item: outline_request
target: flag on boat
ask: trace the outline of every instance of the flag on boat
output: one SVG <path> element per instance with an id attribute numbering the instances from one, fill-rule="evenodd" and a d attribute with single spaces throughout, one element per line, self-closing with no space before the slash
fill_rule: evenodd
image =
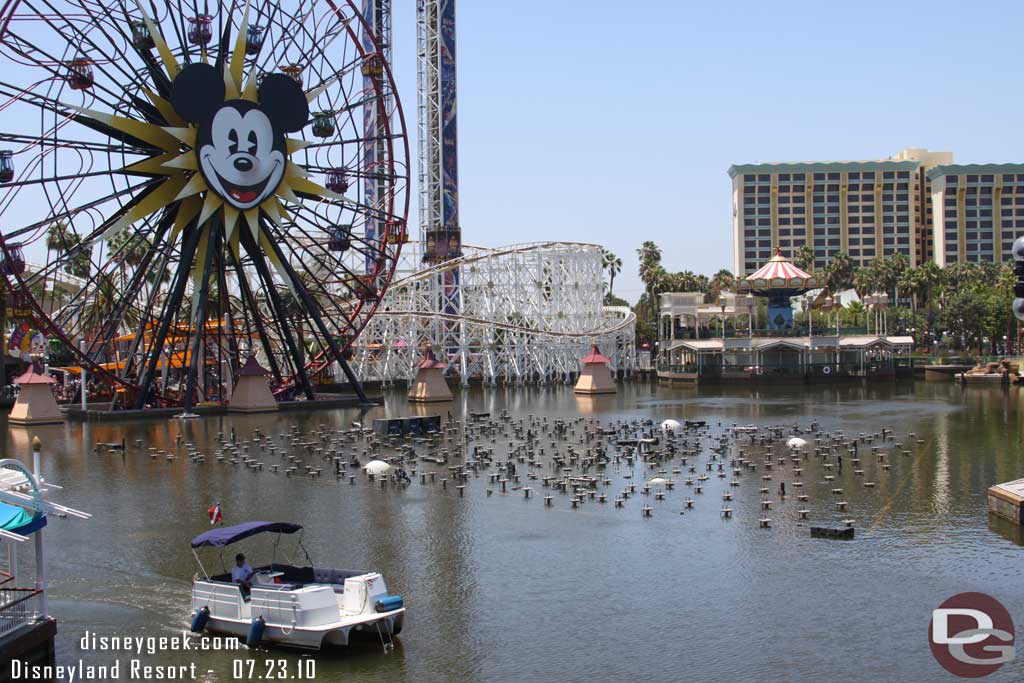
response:
<path id="1" fill-rule="evenodd" d="M 222 518 L 221 507 L 219 502 L 211 506 L 208 511 L 210 519 L 210 524 L 214 525 L 222 522 Z"/>

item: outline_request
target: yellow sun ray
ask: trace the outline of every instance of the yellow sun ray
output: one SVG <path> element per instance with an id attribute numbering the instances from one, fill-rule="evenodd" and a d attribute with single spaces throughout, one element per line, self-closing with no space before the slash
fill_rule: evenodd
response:
<path id="1" fill-rule="evenodd" d="M 178 141 L 182 142 L 191 147 L 195 146 L 197 130 L 193 127 L 163 127 L 162 130 L 173 137 Z"/>
<path id="2" fill-rule="evenodd" d="M 202 206 L 202 200 L 197 196 L 190 196 L 181 201 L 172 230 L 170 238 L 172 242 L 185 226 L 189 224 L 199 213 Z"/>
<path id="3" fill-rule="evenodd" d="M 244 217 L 254 241 L 258 242 L 260 230 L 259 225 L 259 208 L 254 208 L 244 211 Z"/>
<path id="4" fill-rule="evenodd" d="M 232 54 L 228 71 L 231 78 L 231 88 L 234 93 L 232 97 L 237 98 L 243 86 L 246 37 L 248 26 L 248 20 L 250 4 L 247 0 L 243 12 L 235 45 Z"/>
<path id="5" fill-rule="evenodd" d="M 169 153 L 164 154 L 141 161 L 123 168 L 121 172 L 126 173 L 145 173 L 159 175 L 172 175 L 174 171 L 168 171 L 164 165 L 180 158 L 178 153 Z"/>
<path id="6" fill-rule="evenodd" d="M 108 114 L 68 104 L 68 107 L 98 121 L 145 142 L 152 144 L 168 152 L 176 152 L 181 148 L 178 140 L 173 136 L 168 134 L 163 127 L 148 123 Z"/>
<path id="7" fill-rule="evenodd" d="M 214 192 L 207 192 L 204 197 L 204 204 L 200 215 L 199 222 L 200 225 L 204 224 L 224 203 L 223 199 Z"/>
<path id="8" fill-rule="evenodd" d="M 163 163 L 163 167 L 167 169 L 174 169 L 188 171 L 198 171 L 199 167 L 194 154 L 183 154 Z"/>
<path id="9" fill-rule="evenodd" d="M 236 208 L 225 203 L 224 208 L 224 218 L 225 238 L 229 241 L 233 238 L 239 216 L 241 212 Z"/>
<path id="10" fill-rule="evenodd" d="M 158 26 L 153 22 L 145 11 L 140 1 L 136 0 L 136 5 L 141 13 L 156 47 L 164 64 L 165 70 L 172 81 L 176 77 L 180 70 L 180 66 L 177 61 L 172 52 L 164 40 Z"/>
<path id="11" fill-rule="evenodd" d="M 169 205 L 188 180 L 185 176 L 176 176 L 163 181 L 157 188 L 125 213 L 120 219 L 113 224 L 101 235 L 100 239 L 109 240 L 137 221 Z"/>
<path id="12" fill-rule="evenodd" d="M 198 194 L 209 189 L 208 185 L 204 177 L 200 174 L 196 172 L 182 190 L 178 194 L 174 199 L 182 199 L 186 197 Z"/>
<path id="13" fill-rule="evenodd" d="M 168 123 L 178 126 L 185 126 L 186 122 L 175 112 L 170 102 L 153 92 L 147 88 L 141 88 L 151 102 Z"/>

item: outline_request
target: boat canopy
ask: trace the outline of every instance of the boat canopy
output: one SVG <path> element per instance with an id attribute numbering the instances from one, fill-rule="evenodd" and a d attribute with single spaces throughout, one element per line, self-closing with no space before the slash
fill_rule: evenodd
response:
<path id="1" fill-rule="evenodd" d="M 31 512 L 22 508 L 4 503 L 0 503 L 0 530 L 26 536 L 44 527 L 47 522 L 45 515 Z"/>
<path id="2" fill-rule="evenodd" d="M 218 527 L 199 535 L 192 539 L 191 548 L 210 547 L 223 547 L 257 534 L 266 532 L 275 533 L 292 534 L 302 529 L 301 525 L 291 523 L 258 521 L 254 521 L 226 527 Z"/>

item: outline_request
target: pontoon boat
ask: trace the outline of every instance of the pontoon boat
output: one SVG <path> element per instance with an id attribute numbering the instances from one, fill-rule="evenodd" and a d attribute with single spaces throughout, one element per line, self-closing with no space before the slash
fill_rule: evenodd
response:
<path id="1" fill-rule="evenodd" d="M 232 526 L 215 528 L 194 538 L 190 544 L 203 575 L 194 577 L 192 591 L 192 630 L 198 633 L 204 630 L 240 637 L 251 647 L 261 644 L 274 644 L 298 648 L 318 650 L 326 645 L 347 645 L 352 632 L 363 632 L 378 636 L 387 644 L 401 632 L 405 610 L 401 597 L 388 595 L 384 580 L 379 573 L 314 567 L 275 563 L 280 534 L 294 534 L 303 528 L 296 524 L 255 521 Z M 223 549 L 232 544 L 260 533 L 276 533 L 275 555 L 270 564 L 256 567 L 247 587 L 231 581 L 231 572 L 209 576 L 195 549 L 209 547 Z M 300 537 L 296 545 L 305 553 Z"/>

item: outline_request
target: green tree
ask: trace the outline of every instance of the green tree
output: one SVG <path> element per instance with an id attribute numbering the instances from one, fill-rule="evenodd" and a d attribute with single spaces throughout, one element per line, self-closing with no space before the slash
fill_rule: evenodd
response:
<path id="1" fill-rule="evenodd" d="M 837 251 L 832 256 L 829 262 L 823 270 L 827 287 L 835 293 L 847 290 L 854 287 L 856 266 L 846 251 Z"/>
<path id="2" fill-rule="evenodd" d="M 811 245 L 804 243 L 796 251 L 792 260 L 795 266 L 805 271 L 813 273 L 816 256 L 814 248 Z"/>

